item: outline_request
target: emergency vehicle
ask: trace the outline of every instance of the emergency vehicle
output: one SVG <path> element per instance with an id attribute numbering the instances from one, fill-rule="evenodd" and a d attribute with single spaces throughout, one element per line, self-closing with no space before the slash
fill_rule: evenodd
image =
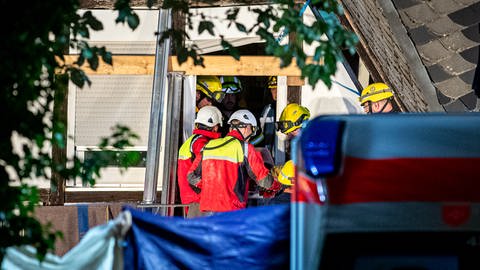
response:
<path id="1" fill-rule="evenodd" d="M 382 114 L 378 115 L 350 115 L 324 116 L 311 120 L 296 142 L 296 180 L 291 220 L 291 269 L 450 269 L 480 269 L 478 257 L 480 250 L 480 202 L 478 165 L 480 160 L 480 114 Z"/>

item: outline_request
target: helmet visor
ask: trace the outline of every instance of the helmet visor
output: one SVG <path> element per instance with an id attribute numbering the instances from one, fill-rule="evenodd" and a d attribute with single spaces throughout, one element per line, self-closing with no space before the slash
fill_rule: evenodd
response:
<path id="1" fill-rule="evenodd" d="M 279 121 L 275 123 L 277 132 L 278 131 L 281 131 L 283 133 L 289 129 L 293 127 L 294 127 L 294 123 L 290 121 Z"/>
<path id="2" fill-rule="evenodd" d="M 221 103 L 223 100 L 226 94 L 226 93 L 222 91 L 218 91 L 212 92 L 209 88 L 202 84 L 197 83 L 200 87 L 204 89 L 208 96 L 216 101 L 216 102 Z"/>
<path id="3" fill-rule="evenodd" d="M 226 93 L 221 91 L 219 91 L 211 93 L 212 98 L 219 103 L 221 103 L 225 97 Z"/>
<path id="4" fill-rule="evenodd" d="M 228 94 L 236 94 L 241 92 L 241 90 L 240 86 L 236 83 L 232 82 L 233 83 L 224 84 L 222 90 L 224 92 Z"/>
<path id="5" fill-rule="evenodd" d="M 304 121 L 304 120 L 307 116 L 308 115 L 304 114 L 295 122 L 294 122 L 287 120 L 283 121 L 279 121 L 275 123 L 277 132 L 278 131 L 280 131 L 285 134 L 290 129 L 294 127 L 300 127 Z"/>

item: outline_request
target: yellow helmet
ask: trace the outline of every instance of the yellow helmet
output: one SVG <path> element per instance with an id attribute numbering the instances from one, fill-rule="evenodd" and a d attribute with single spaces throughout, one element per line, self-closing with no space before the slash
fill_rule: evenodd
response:
<path id="1" fill-rule="evenodd" d="M 196 89 L 197 91 L 201 91 L 203 93 L 208 97 L 218 102 L 219 103 L 222 101 L 225 96 L 225 94 L 222 90 L 222 85 L 220 79 L 216 76 L 198 76 L 197 79 L 196 85 Z"/>
<path id="2" fill-rule="evenodd" d="M 303 122 L 310 118 L 310 114 L 309 110 L 305 107 L 295 103 L 290 103 L 285 107 L 280 116 L 280 118 L 277 124 L 277 130 L 280 130 L 282 133 L 287 134 L 298 129 L 302 126 Z"/>
<path id="3" fill-rule="evenodd" d="M 362 105 L 366 102 L 370 101 L 372 102 L 376 102 L 393 97 L 393 90 L 383 83 L 373 83 L 363 89 L 360 97 L 359 100 Z"/>
<path id="4" fill-rule="evenodd" d="M 295 168 L 294 164 L 292 160 L 288 160 L 283 166 L 278 176 L 278 180 L 281 184 L 291 186 L 293 185 L 292 181 L 295 177 Z"/>
<path id="5" fill-rule="evenodd" d="M 273 88 L 277 88 L 277 76 L 270 76 L 268 79 L 268 87 L 269 89 Z"/>

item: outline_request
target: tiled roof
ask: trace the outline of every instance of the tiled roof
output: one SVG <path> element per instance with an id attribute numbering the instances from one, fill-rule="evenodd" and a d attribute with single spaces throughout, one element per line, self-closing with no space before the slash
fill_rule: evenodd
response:
<path id="1" fill-rule="evenodd" d="M 393 0 L 394 5 L 423 63 L 437 92 L 438 101 L 447 112 L 470 111 L 475 109 L 477 102 L 477 96 L 473 94 L 472 84 L 479 56 L 480 34 L 480 0 Z"/>

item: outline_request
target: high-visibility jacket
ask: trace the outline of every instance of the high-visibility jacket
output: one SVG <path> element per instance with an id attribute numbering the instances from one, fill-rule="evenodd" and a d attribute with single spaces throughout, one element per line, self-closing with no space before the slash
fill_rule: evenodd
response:
<path id="1" fill-rule="evenodd" d="M 209 140 L 219 138 L 221 133 L 205 130 L 195 129 L 192 136 L 189 137 L 182 145 L 179 150 L 177 168 L 178 186 L 179 186 L 181 202 L 184 204 L 189 204 L 195 202 L 199 203 L 199 195 L 193 191 L 188 182 L 187 177 L 187 173 L 193 162 L 196 156 L 198 156 L 201 150 L 204 146 Z"/>
<path id="2" fill-rule="evenodd" d="M 245 208 L 247 203 L 249 186 L 249 179 L 254 180 L 260 187 L 277 189 L 281 186 L 275 181 L 265 166 L 260 152 L 256 151 L 253 145 L 244 141 L 240 133 L 236 131 L 230 131 L 226 137 L 209 141 L 202 150 L 201 154 L 195 160 L 188 173 L 188 180 L 195 190 L 200 191 L 200 211 L 222 212 L 241 209 Z"/>

